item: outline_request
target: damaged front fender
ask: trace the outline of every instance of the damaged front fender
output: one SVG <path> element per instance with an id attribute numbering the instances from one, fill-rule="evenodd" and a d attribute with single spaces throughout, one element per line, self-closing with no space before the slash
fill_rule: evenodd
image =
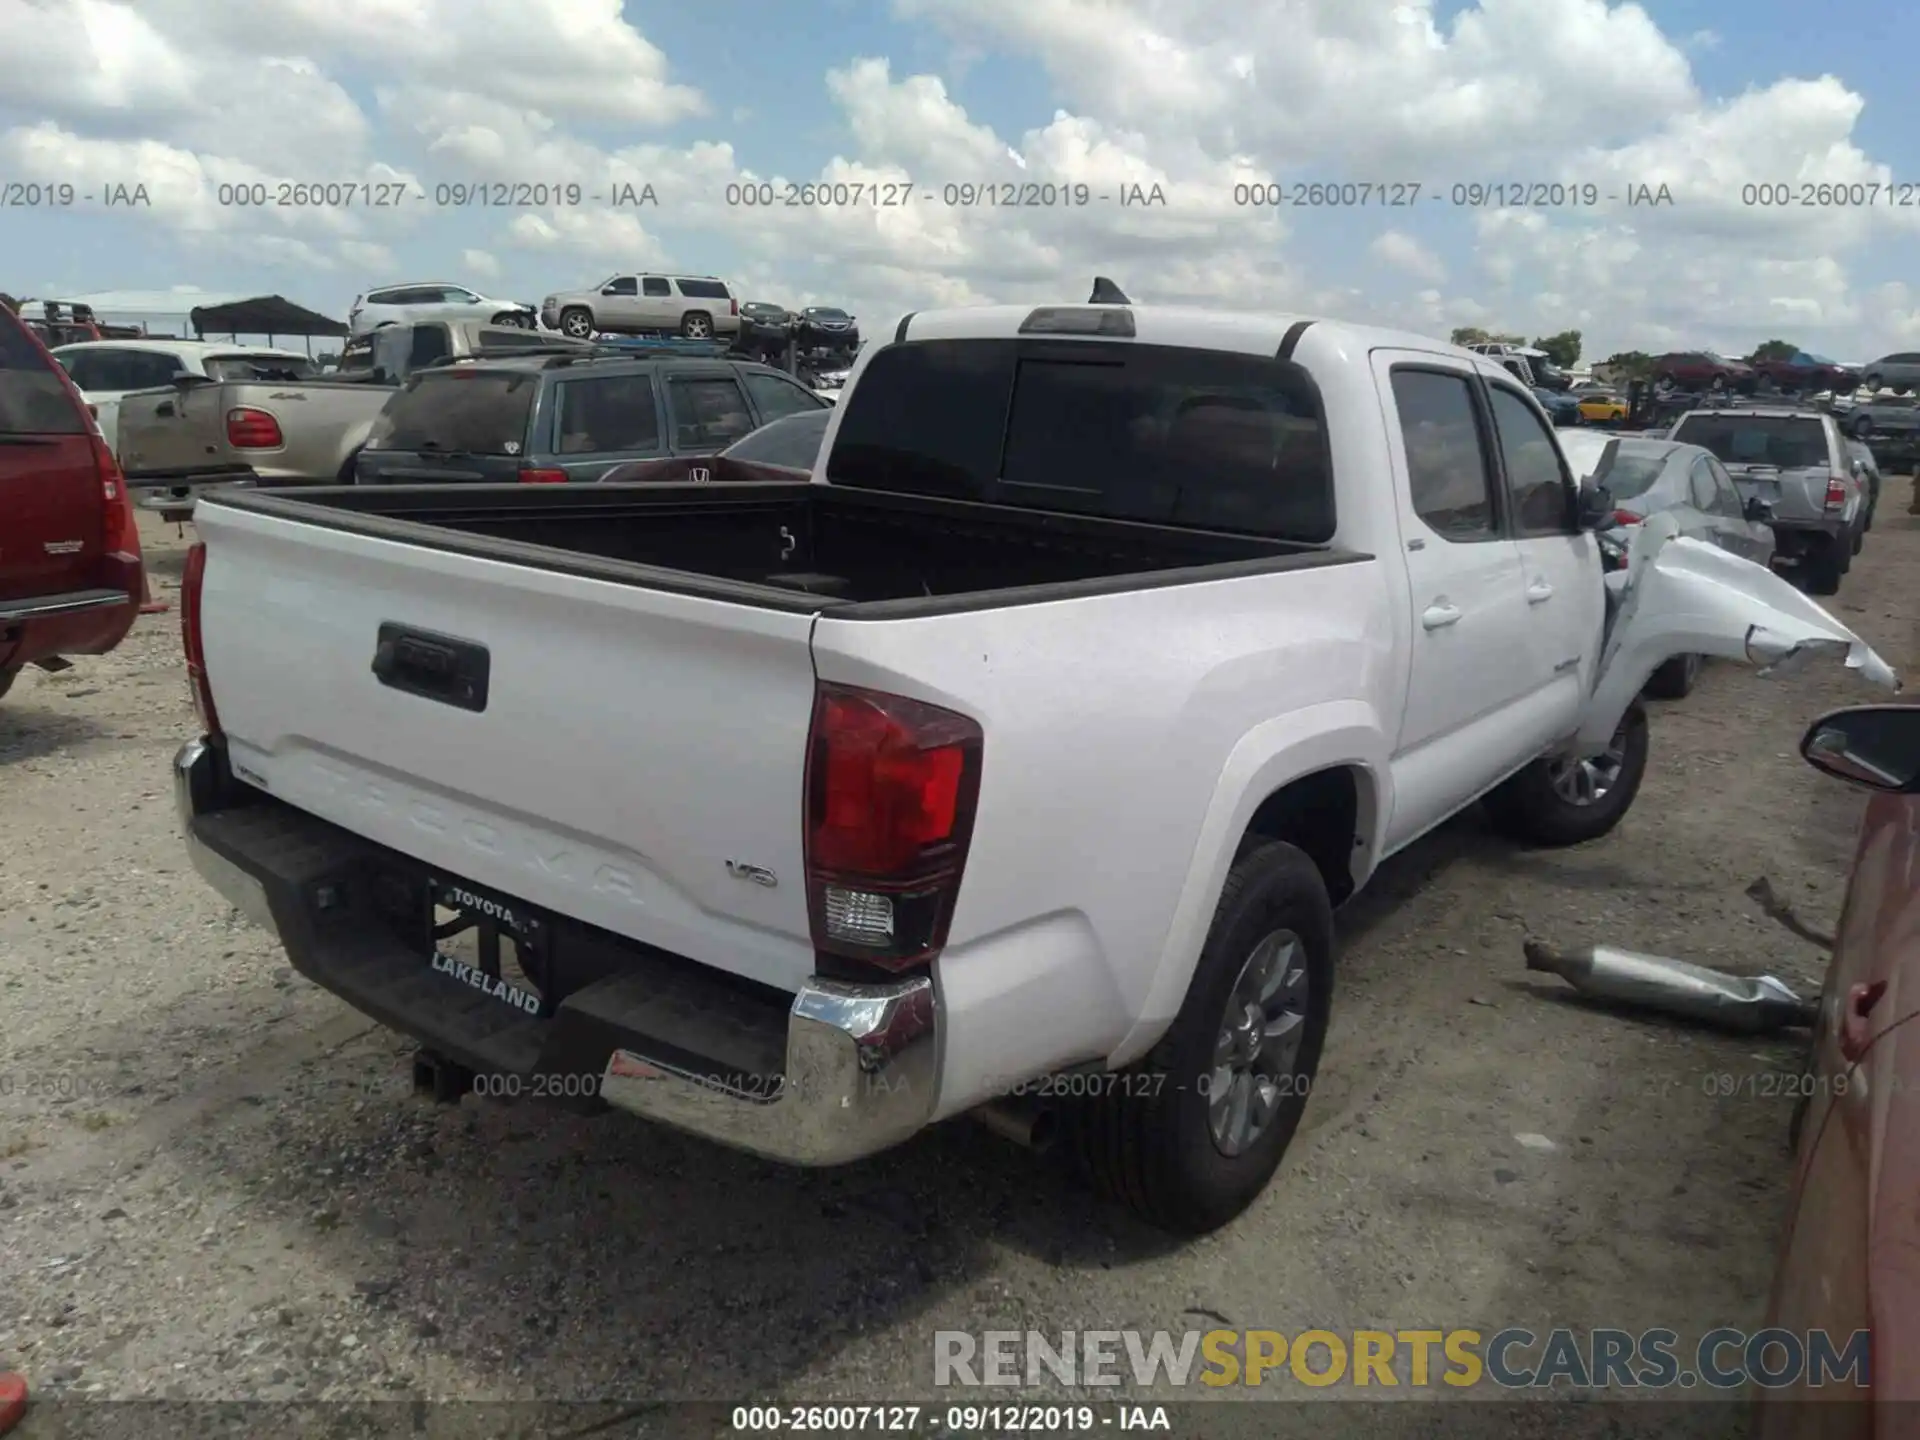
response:
<path id="1" fill-rule="evenodd" d="M 1820 658 L 1838 659 L 1872 683 L 1897 692 L 1902 684 L 1892 667 L 1863 640 L 1818 604 L 1768 569 L 1712 545 L 1679 535 L 1674 517 L 1661 512 L 1636 528 L 1624 577 L 1611 587 L 1615 601 L 1595 681 L 1573 749 L 1581 755 L 1604 751 L 1630 705 L 1660 666 L 1675 656 L 1695 654 L 1743 661 L 1761 667 L 1761 674 L 1791 673 Z"/>

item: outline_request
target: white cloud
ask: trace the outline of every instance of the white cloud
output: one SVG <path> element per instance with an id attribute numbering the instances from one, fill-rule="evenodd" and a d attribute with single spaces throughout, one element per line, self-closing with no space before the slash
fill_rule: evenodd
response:
<path id="1" fill-rule="evenodd" d="M 1239 9 L 1229 32 L 1200 0 L 894 0 L 897 17 L 936 28 L 944 75 L 848 51 L 819 78 L 818 96 L 837 124 L 793 123 L 794 134 L 843 136 L 787 176 L 734 141 L 754 116 L 721 89 L 707 48 L 669 56 L 607 0 L 0 0 L 0 168 L 9 178 L 147 181 L 153 208 L 124 222 L 191 236 L 195 249 L 362 281 L 430 232 L 481 281 L 556 287 L 643 265 L 720 269 L 769 298 L 849 304 L 866 312 L 1075 294 L 1102 272 L 1144 300 L 1315 309 L 1439 330 L 1473 323 L 1538 333 L 1578 326 L 1595 342 L 1655 346 L 1782 330 L 1829 350 L 1912 343 L 1919 301 L 1859 279 L 1860 258 L 1876 244 L 1913 237 L 1920 210 L 1880 204 L 1757 204 L 1769 183 L 1840 182 L 1839 203 L 1895 178 L 1857 136 L 1864 98 L 1832 75 L 1772 78 L 1724 100 L 1703 93 L 1687 56 L 1717 43 L 1708 32 L 1667 36 L 1641 5 L 1593 0 L 1485 0 L 1442 21 L 1436 1 L 1269 0 Z M 1468 212 L 1443 200 L 1362 215 L 1235 206 L 1234 185 L 1266 180 L 1411 181 L 1445 197 L 1455 182 L 1544 180 L 1605 196 L 1664 186 L 1673 203 Z M 1056 109 L 1012 127 L 985 124 L 956 88 L 1008 55 L 1045 73 Z M 222 187 L 349 181 L 405 183 L 410 202 L 392 207 L 221 205 Z M 580 187 L 576 204 L 470 204 L 456 220 L 434 206 L 435 184 L 546 179 Z M 729 205 L 741 185 L 771 187 L 774 206 Z M 613 205 L 619 186 L 652 187 L 654 205 Z M 1367 255 L 1405 280 L 1361 285 Z M 1164 205 L 1121 206 L 1136 187 Z"/>
<path id="2" fill-rule="evenodd" d="M 1445 266 L 1433 252 L 1415 238 L 1400 231 L 1389 230 L 1381 233 L 1371 244 L 1370 250 L 1375 258 L 1418 279 L 1436 283 L 1445 280 L 1447 272 Z"/>

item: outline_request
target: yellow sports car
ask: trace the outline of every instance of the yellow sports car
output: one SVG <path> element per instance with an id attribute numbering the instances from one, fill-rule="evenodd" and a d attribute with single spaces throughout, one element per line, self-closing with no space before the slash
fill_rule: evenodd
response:
<path id="1" fill-rule="evenodd" d="M 1615 424 L 1623 422 L 1628 418 L 1629 408 L 1625 400 L 1616 394 L 1593 392 L 1580 397 L 1578 407 L 1581 418 L 1584 422 L 1595 424 Z"/>

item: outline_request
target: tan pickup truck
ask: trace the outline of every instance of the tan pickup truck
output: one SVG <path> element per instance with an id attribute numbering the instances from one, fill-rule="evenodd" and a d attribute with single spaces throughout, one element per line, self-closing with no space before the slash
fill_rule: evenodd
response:
<path id="1" fill-rule="evenodd" d="M 415 369 L 503 350 L 578 344 L 558 337 L 455 321 L 388 326 L 347 345 L 338 372 L 322 379 L 210 381 L 199 376 L 181 376 L 171 387 L 127 394 L 119 405 L 119 457 L 129 486 L 141 506 L 171 518 L 185 518 L 202 489 L 227 484 L 274 486 L 353 483 L 354 460 L 397 384 Z"/>

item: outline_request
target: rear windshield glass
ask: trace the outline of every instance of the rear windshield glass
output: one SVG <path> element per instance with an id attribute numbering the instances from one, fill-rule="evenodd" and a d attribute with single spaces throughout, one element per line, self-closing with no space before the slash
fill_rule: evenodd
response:
<path id="1" fill-rule="evenodd" d="M 1178 348 L 1095 342 L 1024 345 L 1011 339 L 912 342 L 876 354 L 847 400 L 827 469 L 833 483 L 1131 520 L 1252 533 L 1311 543 L 1328 541 L 1336 528 L 1331 467 L 1317 393 L 1302 369 L 1277 359 Z"/>
<path id="2" fill-rule="evenodd" d="M 36 348 L 18 321 L 9 316 L 0 316 L 0 434 L 86 434 L 88 427 L 87 419 L 58 374 L 55 366 Z"/>
<path id="3" fill-rule="evenodd" d="M 313 378 L 319 373 L 316 364 L 307 357 L 267 357 L 235 355 L 208 357 L 205 362 L 206 373 L 217 381 L 292 381 Z"/>
<path id="4" fill-rule="evenodd" d="M 710 280 L 688 279 L 680 279 L 676 282 L 682 295 L 691 298 L 726 300 L 730 298 L 729 293 L 724 283 Z"/>
<path id="5" fill-rule="evenodd" d="M 1810 417 L 1731 415 L 1689 415 L 1682 418 L 1670 437 L 1704 447 L 1726 465 L 1764 465 L 1787 469 L 1826 467 L 1830 460 L 1825 429 L 1820 420 Z"/>
<path id="6" fill-rule="evenodd" d="M 418 375 L 388 401 L 369 439 L 383 449 L 515 456 L 523 452 L 531 409 L 538 386 L 533 373 L 467 369 Z"/>
<path id="7" fill-rule="evenodd" d="M 1623 451 L 1617 455 L 1611 467 L 1595 478 L 1597 483 L 1604 485 L 1612 498 L 1621 500 L 1644 495 L 1655 483 L 1666 468 L 1666 457 L 1629 454 Z"/>

